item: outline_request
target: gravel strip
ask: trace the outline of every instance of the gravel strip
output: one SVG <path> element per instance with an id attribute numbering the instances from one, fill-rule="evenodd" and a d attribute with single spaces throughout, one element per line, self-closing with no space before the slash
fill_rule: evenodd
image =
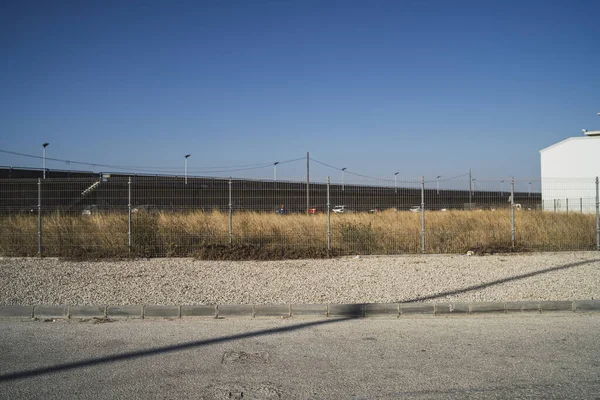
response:
<path id="1" fill-rule="evenodd" d="M 322 260 L 254 261 L 232 262 L 169 258 L 127 261 L 76 262 L 53 259 L 28 259 L 0 258 L 0 305 L 68 304 L 87 305 L 111 304 L 116 305 L 143 304 L 169 305 L 178 304 L 269 304 L 362 303 L 423 301 L 453 302 L 458 301 L 500 301 L 600 299 L 600 254 L 596 252 L 578 252 L 483 256 L 443 255 L 345 258 Z"/>

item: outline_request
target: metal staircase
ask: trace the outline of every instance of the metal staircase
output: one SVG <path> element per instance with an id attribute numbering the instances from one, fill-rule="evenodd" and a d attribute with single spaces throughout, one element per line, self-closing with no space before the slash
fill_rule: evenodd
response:
<path id="1" fill-rule="evenodd" d="M 87 188 L 80 193 L 82 194 L 67 207 L 67 210 L 71 210 L 78 205 L 89 195 L 93 192 L 98 189 L 102 182 L 103 181 L 100 180 L 96 181 Z"/>

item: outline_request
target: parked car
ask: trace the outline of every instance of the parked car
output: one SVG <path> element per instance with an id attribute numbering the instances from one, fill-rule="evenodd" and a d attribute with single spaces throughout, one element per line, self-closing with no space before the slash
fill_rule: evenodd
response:
<path id="1" fill-rule="evenodd" d="M 90 205 L 85 207 L 82 212 L 82 215 L 91 215 L 98 214 L 100 210 L 99 206 L 94 204 L 95 205 Z"/>
<path id="2" fill-rule="evenodd" d="M 310 214 L 316 214 L 318 213 L 318 209 L 316 208 L 310 208 L 309 211 Z"/>
<path id="3" fill-rule="evenodd" d="M 340 206 L 336 206 L 331 210 L 335 213 L 347 213 L 352 212 L 346 206 L 342 205 Z"/>
<path id="4" fill-rule="evenodd" d="M 373 208 L 368 211 L 371 213 L 376 213 L 380 212 L 380 209 L 377 207 Z"/>
<path id="5" fill-rule="evenodd" d="M 409 210 L 409 211 L 414 212 L 420 212 L 421 210 L 421 206 L 411 206 Z"/>
<path id="6" fill-rule="evenodd" d="M 146 213 L 155 214 L 159 212 L 160 211 L 157 206 L 153 205 L 139 205 L 132 209 L 132 213 Z"/>
<path id="7" fill-rule="evenodd" d="M 82 215 L 96 215 L 101 214 L 118 213 L 119 209 L 116 207 L 112 207 L 109 205 L 102 205 L 92 204 L 94 205 L 89 205 L 84 208 L 82 212 Z"/>

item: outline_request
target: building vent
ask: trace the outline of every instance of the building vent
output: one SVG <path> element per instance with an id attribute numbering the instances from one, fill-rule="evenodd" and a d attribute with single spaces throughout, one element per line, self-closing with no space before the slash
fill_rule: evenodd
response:
<path id="1" fill-rule="evenodd" d="M 600 131 L 590 131 L 584 130 L 582 131 L 586 134 L 584 135 L 591 136 L 600 136 Z"/>

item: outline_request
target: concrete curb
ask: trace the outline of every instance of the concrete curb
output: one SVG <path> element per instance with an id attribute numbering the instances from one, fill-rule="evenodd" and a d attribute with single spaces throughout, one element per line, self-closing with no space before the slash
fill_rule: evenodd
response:
<path id="1" fill-rule="evenodd" d="M 291 316 L 291 305 L 254 305 L 254 317 L 281 317 L 283 318 Z"/>
<path id="2" fill-rule="evenodd" d="M 181 306 L 170 306 L 152 305 L 148 305 L 144 307 L 144 318 L 181 318 Z"/>
<path id="3" fill-rule="evenodd" d="M 70 317 L 68 312 L 69 308 L 70 307 L 61 305 L 57 306 L 51 305 L 36 305 L 34 308 L 33 317 L 43 319 L 61 319 Z"/>
<path id="4" fill-rule="evenodd" d="M 546 301 L 447 303 L 380 303 L 358 304 L 318 304 L 250 305 L 128 305 L 124 306 L 112 305 L 85 306 L 73 305 L 37 305 L 33 306 L 13 305 L 0 306 L 0 319 L 73 319 L 96 318 L 124 319 L 137 318 L 240 318 L 271 317 L 286 318 L 293 317 L 370 318 L 378 317 L 397 318 L 415 315 L 433 316 L 472 315 L 494 313 L 499 314 L 522 313 L 577 312 L 600 312 L 600 300 L 578 300 L 576 301 Z"/>
<path id="5" fill-rule="evenodd" d="M 34 312 L 34 306 L 9 305 L 11 306 L 0 306 L 0 318 L 33 318 Z"/>
<path id="6" fill-rule="evenodd" d="M 428 314 L 435 315 L 435 308 L 436 304 L 432 303 L 400 303 L 400 315 L 411 315 Z"/>
<path id="7" fill-rule="evenodd" d="M 302 305 L 290 305 L 291 311 L 291 316 L 302 317 L 326 317 L 328 314 L 328 308 L 326 304 L 306 304 Z"/>
<path id="8" fill-rule="evenodd" d="M 600 300 L 583 300 L 581 301 L 574 301 L 573 304 L 573 311 L 580 311 L 584 312 L 591 311 L 600 311 Z"/>
<path id="9" fill-rule="evenodd" d="M 127 305 L 129 306 L 107 306 L 107 318 L 143 318 L 144 314 L 144 306 Z"/>
<path id="10" fill-rule="evenodd" d="M 81 318 L 106 318 L 107 310 L 107 306 L 69 306 L 69 314 L 70 318 L 78 319 Z"/>
<path id="11" fill-rule="evenodd" d="M 201 317 L 216 318 L 217 314 L 217 305 L 182 305 L 181 308 L 181 314 L 180 314 L 182 318 L 189 317 Z"/>

